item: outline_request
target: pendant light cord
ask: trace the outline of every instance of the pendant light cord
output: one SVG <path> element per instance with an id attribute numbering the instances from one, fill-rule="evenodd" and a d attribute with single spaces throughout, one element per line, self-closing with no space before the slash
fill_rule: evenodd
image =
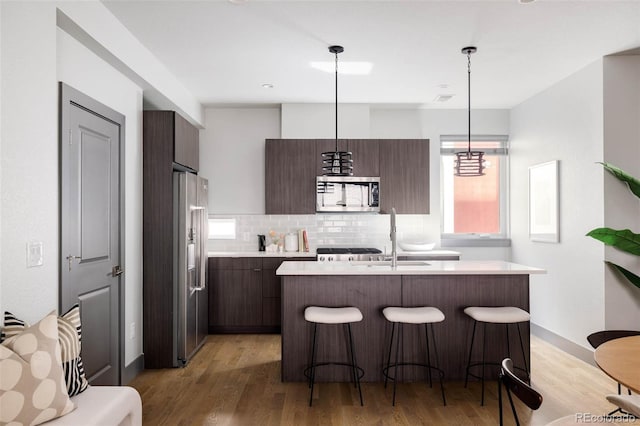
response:
<path id="1" fill-rule="evenodd" d="M 338 54 L 336 51 L 335 56 L 335 151 L 338 152 Z"/>
<path id="2" fill-rule="evenodd" d="M 468 156 L 470 159 L 471 151 L 470 145 L 471 139 L 471 104 L 470 106 L 471 98 L 471 73 L 470 62 L 471 52 L 469 51 L 467 52 L 468 64 Z"/>

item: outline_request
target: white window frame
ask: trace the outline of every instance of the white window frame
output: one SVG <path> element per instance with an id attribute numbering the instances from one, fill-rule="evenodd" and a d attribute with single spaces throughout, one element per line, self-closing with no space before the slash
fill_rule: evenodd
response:
<path id="1" fill-rule="evenodd" d="M 492 234 L 472 233 L 445 233 L 445 186 L 449 176 L 445 176 L 443 157 L 453 156 L 455 152 L 460 152 L 461 148 L 446 147 L 450 142 L 468 142 L 468 135 L 440 135 L 440 164 L 441 218 L 440 222 L 441 232 L 441 247 L 510 246 L 509 195 L 509 140 L 508 135 L 471 135 L 471 146 L 474 150 L 474 142 L 500 142 L 503 147 L 491 149 L 481 148 L 488 155 L 496 155 L 501 156 L 499 183 L 500 187 L 500 212 L 500 232 Z M 466 179 L 473 179 L 472 176 Z"/>

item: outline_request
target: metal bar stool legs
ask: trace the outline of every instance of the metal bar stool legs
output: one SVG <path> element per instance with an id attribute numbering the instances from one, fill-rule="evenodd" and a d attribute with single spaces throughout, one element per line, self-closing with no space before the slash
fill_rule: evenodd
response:
<path id="1" fill-rule="evenodd" d="M 363 404 L 363 400 L 360 380 L 364 374 L 364 370 L 358 366 L 355 352 L 351 327 L 351 322 L 358 322 L 362 320 L 362 314 L 356 307 L 335 308 L 331 308 L 311 306 L 305 309 L 305 320 L 313 324 L 313 332 L 312 345 L 309 365 L 304 371 L 305 376 L 309 379 L 308 385 L 310 389 L 309 406 L 312 406 L 316 372 L 317 367 L 329 365 L 349 366 L 354 385 L 358 390 L 361 407 Z M 318 324 L 343 324 L 348 338 L 348 350 L 349 362 L 317 362 L 317 356 L 318 336 L 317 332 Z"/>
<path id="2" fill-rule="evenodd" d="M 431 336 L 433 343 L 435 362 L 438 363 L 439 361 L 433 326 L 433 322 L 439 322 L 444 320 L 444 314 L 436 308 L 427 307 L 415 308 L 388 307 L 383 310 L 384 317 L 392 324 L 391 335 L 386 365 L 383 369 L 383 374 L 385 377 L 385 389 L 389 379 L 394 382 L 393 390 L 392 405 L 395 406 L 398 377 L 398 367 L 411 365 L 423 367 L 427 369 L 427 379 L 430 387 L 432 387 L 432 369 L 438 372 L 443 403 L 446 407 L 446 401 L 443 382 L 444 372 L 439 368 L 431 363 L 431 358 L 430 341 L 428 324 L 431 324 Z M 401 362 L 399 357 L 400 347 L 400 341 L 403 335 L 404 324 L 413 324 L 417 325 L 424 324 L 425 328 L 426 364 L 414 362 Z M 395 335 L 395 358 L 393 363 L 391 363 L 391 356 L 393 349 Z M 393 368 L 393 376 L 390 375 L 390 368 Z M 398 330 L 396 334 L 396 323 Z"/>
<path id="3" fill-rule="evenodd" d="M 474 321 L 473 329 L 470 343 L 468 360 L 466 368 L 465 387 L 467 387 L 469 375 L 470 376 L 481 380 L 481 405 L 484 405 L 485 387 L 485 366 L 492 365 L 500 366 L 500 362 L 487 362 L 486 357 L 486 346 L 487 324 L 504 324 L 506 329 L 506 351 L 509 358 L 511 357 L 509 331 L 509 324 L 515 324 L 517 328 L 524 367 L 517 369 L 524 371 L 528 380 L 530 374 L 520 328 L 520 322 L 524 322 L 529 321 L 529 315 L 527 312 L 515 307 L 470 307 L 465 309 L 465 313 L 471 317 Z M 482 357 L 480 362 L 472 363 L 472 357 L 476 331 L 478 322 L 481 322 L 483 326 Z M 471 373 L 470 369 L 479 366 L 483 369 L 480 376 Z"/>

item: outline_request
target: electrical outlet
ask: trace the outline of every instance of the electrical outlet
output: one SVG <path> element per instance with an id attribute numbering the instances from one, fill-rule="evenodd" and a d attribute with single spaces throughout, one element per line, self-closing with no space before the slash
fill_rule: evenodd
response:
<path id="1" fill-rule="evenodd" d="M 131 322 L 130 325 L 129 336 L 130 340 L 133 340 L 135 338 L 136 334 L 136 326 L 135 322 Z"/>
<path id="2" fill-rule="evenodd" d="M 247 242 L 250 241 L 251 234 L 249 233 L 251 232 L 243 232 L 243 238 L 242 236 L 243 240 L 243 241 Z"/>

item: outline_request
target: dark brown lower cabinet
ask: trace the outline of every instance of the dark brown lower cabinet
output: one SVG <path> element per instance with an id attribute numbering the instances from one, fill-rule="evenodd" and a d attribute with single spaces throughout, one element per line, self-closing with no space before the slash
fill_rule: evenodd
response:
<path id="1" fill-rule="evenodd" d="M 315 260 L 315 257 L 293 258 L 262 258 L 245 257 L 239 258 L 223 257 L 209 258 L 209 333 L 279 333 L 281 325 L 281 279 L 276 274 L 276 270 L 283 260 Z"/>

